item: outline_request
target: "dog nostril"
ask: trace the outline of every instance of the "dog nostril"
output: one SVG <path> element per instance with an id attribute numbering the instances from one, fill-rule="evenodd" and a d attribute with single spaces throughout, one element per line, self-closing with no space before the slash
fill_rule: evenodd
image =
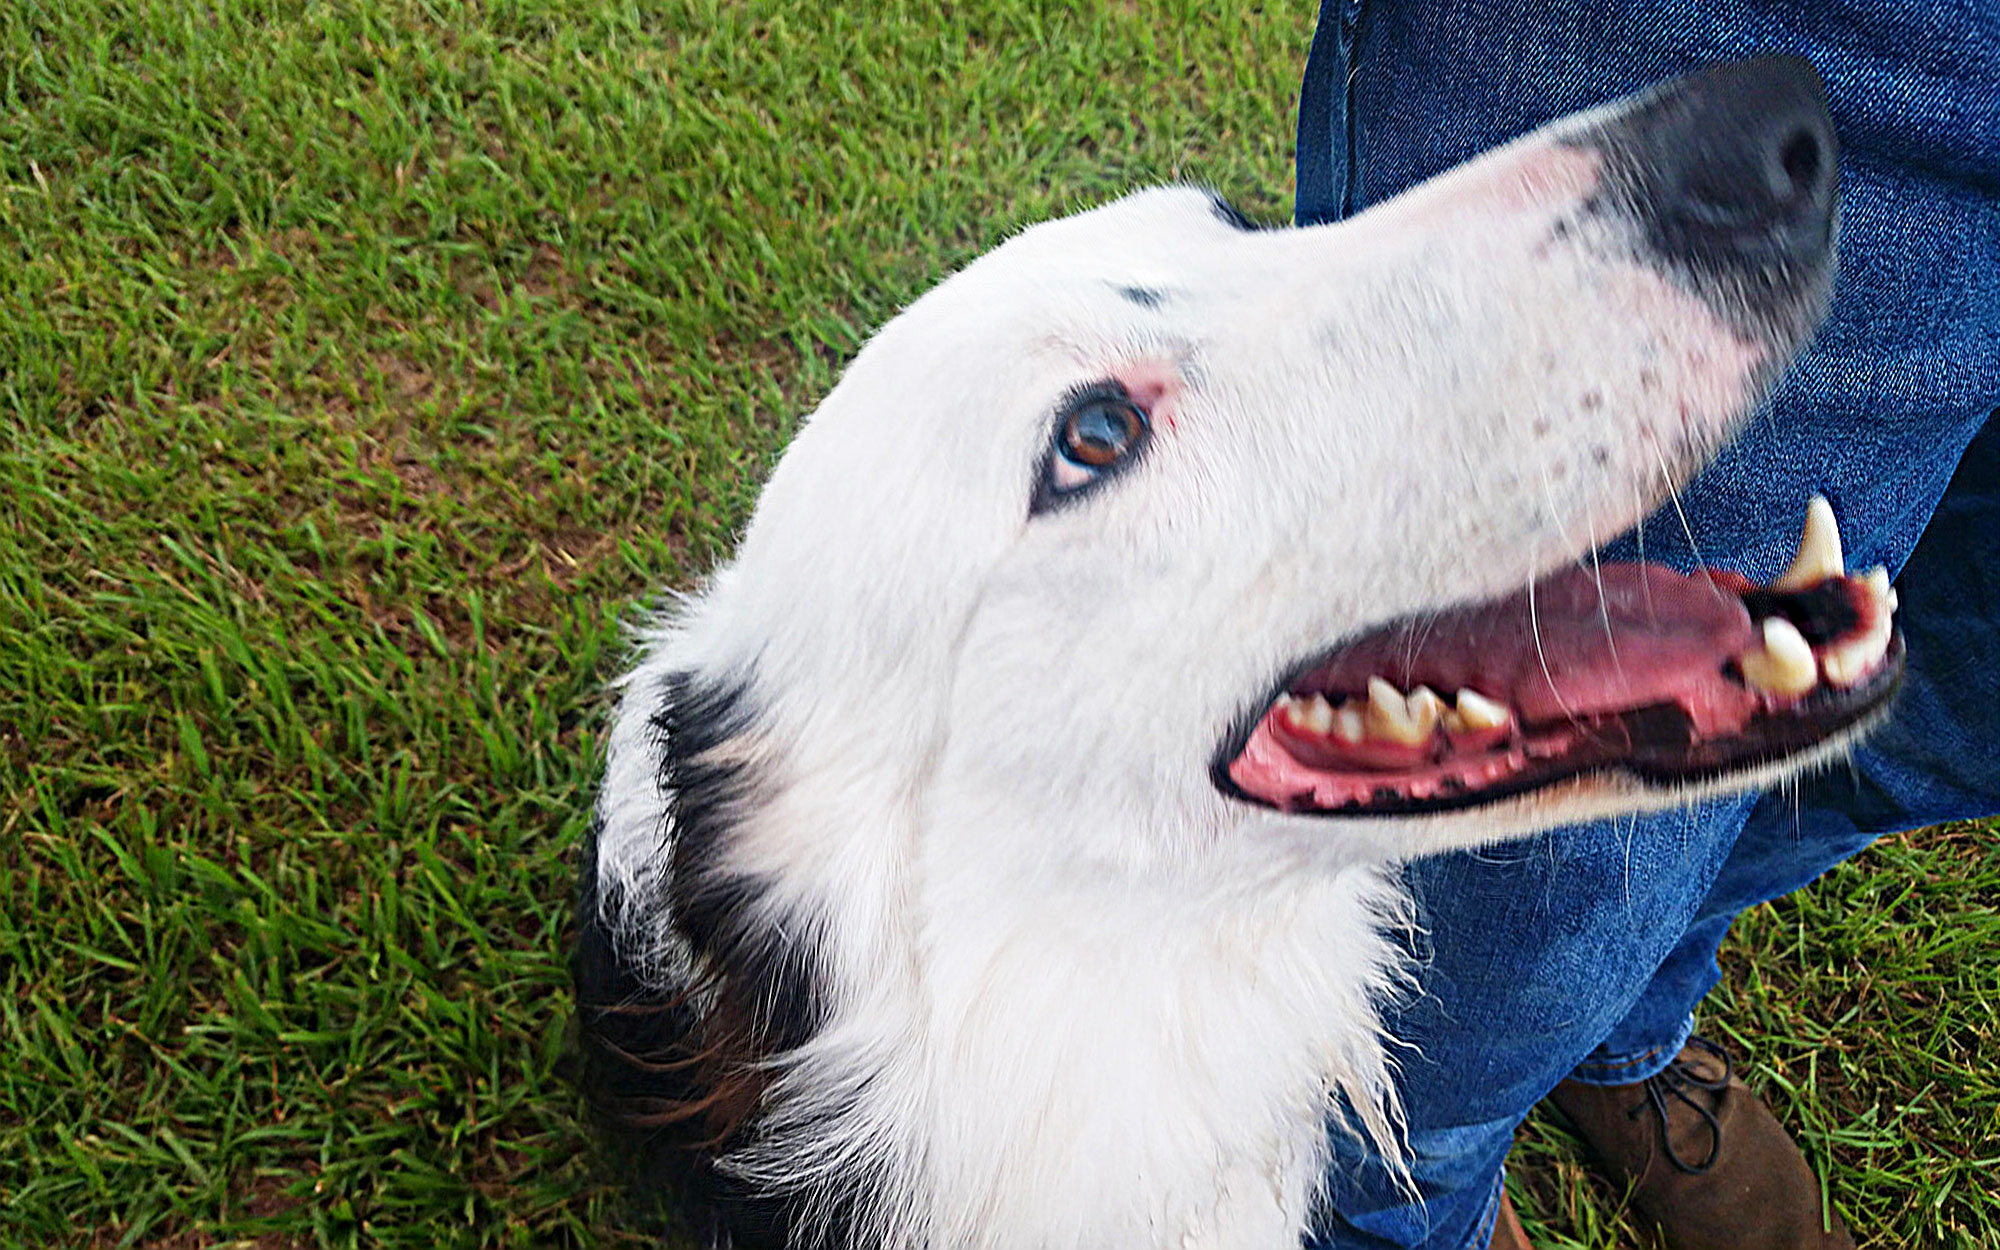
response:
<path id="1" fill-rule="evenodd" d="M 1795 295 L 1818 297 L 1818 282 L 1828 274 L 1837 212 L 1838 142 L 1823 83 L 1808 61 L 1780 57 L 1722 65 L 1670 86 L 1609 124 L 1606 144 L 1617 178 L 1629 181 L 1632 207 L 1655 253 L 1700 275 L 1727 275 L 1745 291 L 1778 292 L 1765 301 L 1773 310 Z"/>
<path id="2" fill-rule="evenodd" d="M 1780 156 L 1781 167 L 1790 180 L 1790 185 L 1794 193 L 1809 193 L 1816 184 L 1823 162 L 1822 148 L 1817 136 L 1808 129 L 1801 127 L 1795 131 L 1783 146 Z"/>

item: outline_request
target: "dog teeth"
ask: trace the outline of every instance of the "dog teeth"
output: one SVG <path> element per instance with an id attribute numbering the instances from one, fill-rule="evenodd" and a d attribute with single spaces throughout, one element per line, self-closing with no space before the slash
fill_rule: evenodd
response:
<path id="1" fill-rule="evenodd" d="M 1857 684 L 1878 668 L 1886 655 L 1893 630 L 1893 615 L 1897 605 L 1897 595 L 1889 585 L 1886 570 L 1877 566 L 1860 578 L 1876 602 L 1876 610 L 1870 629 L 1859 637 L 1827 650 L 1820 656 L 1821 668 L 1829 684 L 1842 688 L 1849 688 Z"/>
<path id="2" fill-rule="evenodd" d="M 1323 694 L 1316 693 L 1308 699 L 1296 701 L 1293 705 L 1293 720 L 1298 726 L 1317 735 L 1324 736 L 1331 731 L 1334 719 L 1333 708 Z"/>
<path id="3" fill-rule="evenodd" d="M 1351 745 L 1360 743 L 1368 736 L 1363 712 L 1354 700 L 1344 700 L 1338 705 L 1331 703 L 1322 692 L 1301 698 L 1288 693 L 1280 696 L 1276 704 L 1279 714 L 1295 730 L 1322 738 L 1335 738 Z"/>
<path id="4" fill-rule="evenodd" d="M 1354 745 L 1376 742 L 1420 747 L 1431 741 L 1440 726 L 1455 734 L 1484 733 L 1507 726 L 1512 718 L 1508 707 L 1468 689 L 1460 690 L 1454 701 L 1448 701 L 1428 686 L 1418 686 L 1407 695 L 1382 677 L 1371 678 L 1366 695 L 1332 702 L 1322 693 L 1309 696 L 1281 695 L 1275 704 L 1282 717 L 1297 731 Z"/>
<path id="5" fill-rule="evenodd" d="M 1875 669 L 1886 655 L 1890 632 L 1886 626 L 1875 630 L 1852 642 L 1830 650 L 1821 657 L 1822 668 L 1829 684 L 1845 689 L 1858 684 Z"/>
<path id="6" fill-rule="evenodd" d="M 1845 571 L 1843 550 L 1837 525 L 1830 503 L 1822 496 L 1814 496 L 1809 503 L 1798 549 L 1789 568 L 1770 585 L 1772 589 L 1787 591 L 1809 588 L 1829 578 L 1843 575 Z"/>
<path id="7" fill-rule="evenodd" d="M 1890 579 L 1885 567 L 1877 565 L 1861 576 L 1874 598 L 1888 613 L 1893 614 L 1899 607 L 1899 597 L 1890 585 Z"/>
<path id="8" fill-rule="evenodd" d="M 1507 723 L 1510 715 L 1506 706 L 1485 697 L 1470 689 L 1462 689 L 1457 692 L 1455 713 L 1458 725 L 1452 727 L 1464 730 L 1487 730 L 1499 728 Z"/>
<path id="9" fill-rule="evenodd" d="M 1745 680 L 1752 688 L 1775 695 L 1794 697 L 1808 692 L 1817 684 L 1818 672 L 1813 649 L 1797 628 L 1784 618 L 1776 616 L 1764 619 L 1762 647 L 1742 656 L 1739 661 Z"/>
<path id="10" fill-rule="evenodd" d="M 1418 746 L 1429 739 L 1437 726 L 1443 702 L 1425 686 L 1406 697 L 1395 687 L 1379 676 L 1369 680 L 1367 705 L 1364 716 L 1368 738 Z"/>

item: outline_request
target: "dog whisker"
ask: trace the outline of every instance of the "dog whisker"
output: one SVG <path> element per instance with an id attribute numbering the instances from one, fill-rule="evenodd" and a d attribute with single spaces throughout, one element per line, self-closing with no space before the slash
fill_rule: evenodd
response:
<path id="1" fill-rule="evenodd" d="M 1531 579 L 1527 588 L 1527 601 L 1532 635 L 1541 670 L 1558 705 L 1566 717 L 1573 722 L 1581 723 L 1581 719 L 1565 699 L 1548 661 L 1536 602 L 1535 581 Z M 1539 552 L 1537 550 L 1534 564 L 1539 567 Z"/>
<path id="2" fill-rule="evenodd" d="M 1647 518 L 1644 508 L 1644 495 L 1635 479 L 1632 484 L 1635 501 L 1634 511 L 1641 516 L 1634 529 L 1638 561 L 1643 565 L 1646 561 L 1645 527 Z M 1653 597 L 1651 584 L 1649 580 L 1642 583 L 1642 593 L 1645 599 L 1649 621 L 1656 624 L 1660 617 Z"/>
<path id="3" fill-rule="evenodd" d="M 1578 545 L 1572 538 L 1569 527 L 1563 519 L 1563 511 L 1555 499 L 1552 482 L 1548 474 L 1548 466 L 1544 463 L 1537 466 L 1543 490 L 1543 501 L 1561 539 L 1564 550 L 1575 550 Z"/>
<path id="4" fill-rule="evenodd" d="M 1701 552 L 1699 543 L 1693 532 L 1672 472 L 1656 439 L 1647 433 L 1644 440 L 1653 453 L 1661 475 L 1693 556 L 1696 568 L 1709 585 L 1718 598 L 1725 597 L 1726 592 L 1714 583 L 1713 578 L 1708 574 L 1709 562 Z"/>
<path id="5" fill-rule="evenodd" d="M 1404 685 L 1409 685 L 1409 675 L 1415 671 L 1418 659 L 1440 616 L 1442 611 L 1431 611 L 1422 614 L 1420 618 L 1412 623 L 1405 635 L 1405 646 L 1403 660 Z"/>
<path id="6" fill-rule="evenodd" d="M 1597 595 L 1599 614 L 1614 667 L 1622 678 L 1624 674 L 1624 667 L 1618 651 L 1605 594 L 1602 574 L 1600 545 L 1595 530 L 1595 519 L 1588 520 L 1591 541 L 1589 555 Z"/>

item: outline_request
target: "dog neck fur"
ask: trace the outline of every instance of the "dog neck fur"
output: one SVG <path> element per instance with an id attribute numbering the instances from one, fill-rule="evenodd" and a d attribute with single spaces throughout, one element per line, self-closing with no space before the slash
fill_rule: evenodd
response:
<path id="1" fill-rule="evenodd" d="M 1323 1166 L 1328 1119 L 1356 1126 L 1397 1159 L 1396 1109 L 1375 1005 L 1397 982 L 1396 954 L 1381 932 L 1399 919 L 1400 898 L 1374 867 L 1252 857 L 1204 863 L 1024 863 L 1006 848 L 1115 844 L 1116 839 L 1046 825 L 1059 816 L 934 789 L 943 735 L 911 726 L 907 713 L 947 656 L 862 647 L 841 685 L 866 697 L 840 699 L 823 678 L 792 699 L 757 670 L 706 651 L 705 619 L 737 619 L 726 576 L 632 676 L 614 736 L 598 852 L 603 903 L 623 945 L 664 989 L 680 989 L 709 955 L 662 922 L 672 872 L 676 796 L 660 788 L 658 710 L 671 691 L 741 683 L 746 717 L 710 749 L 743 762 L 743 797 L 709 867 L 758 884 L 738 897 L 759 925 L 801 951 L 818 1001 L 815 1031 L 792 1049 L 763 1057 L 772 1067 L 759 1114 L 719 1166 L 756 1190 L 789 1195 L 793 1225 L 880 1246 L 1297 1245 Z M 1113 819 L 1102 811 L 1077 811 L 1077 821 Z"/>

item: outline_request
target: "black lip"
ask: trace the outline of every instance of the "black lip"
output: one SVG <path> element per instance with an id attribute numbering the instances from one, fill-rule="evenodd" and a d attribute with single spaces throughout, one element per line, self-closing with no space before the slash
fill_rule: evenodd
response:
<path id="1" fill-rule="evenodd" d="M 1749 732 L 1706 740 L 1695 736 L 1685 711 L 1671 704 L 1639 708 L 1589 721 L 1594 731 L 1585 747 L 1556 759 L 1539 761 L 1491 786 L 1416 799 L 1385 786 L 1372 801 L 1337 807 L 1288 809 L 1242 790 L 1228 774 L 1229 765 L 1240 755 L 1268 703 L 1261 704 L 1226 738 L 1211 767 L 1211 781 L 1223 795 L 1252 805 L 1303 816 L 1362 817 L 1441 813 L 1469 810 L 1582 777 L 1623 775 L 1660 790 L 1706 783 L 1796 757 L 1857 726 L 1865 728 L 1886 717 L 1903 680 L 1906 650 L 1900 630 L 1892 634 L 1883 667 L 1864 682 L 1844 692 L 1823 687 L 1794 708 L 1753 719 Z"/>

